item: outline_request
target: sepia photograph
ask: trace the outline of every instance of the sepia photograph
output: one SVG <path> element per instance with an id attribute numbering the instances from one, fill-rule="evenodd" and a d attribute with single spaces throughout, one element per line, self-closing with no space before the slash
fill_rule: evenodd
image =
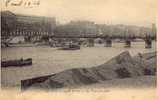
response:
<path id="1" fill-rule="evenodd" d="M 2 5 L 1 10 L 1 90 L 16 89 L 21 92 L 25 92 L 33 90 L 60 92 L 68 90 L 78 90 L 85 91 L 89 90 L 94 91 L 101 91 L 105 90 L 105 92 L 111 91 L 111 89 L 118 89 L 122 90 L 127 89 L 156 89 L 157 85 L 157 25 L 156 21 L 158 8 L 156 4 L 158 0 L 3 0 L 1 4 Z"/>

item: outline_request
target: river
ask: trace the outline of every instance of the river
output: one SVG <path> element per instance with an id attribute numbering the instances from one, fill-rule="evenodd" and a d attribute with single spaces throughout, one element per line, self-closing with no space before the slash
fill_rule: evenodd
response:
<path id="1" fill-rule="evenodd" d="M 56 73 L 62 71 L 66 69 L 82 67 L 90 67 L 99 65 L 104 63 L 108 60 L 115 56 L 124 51 L 129 51 L 132 56 L 137 54 L 139 53 L 143 53 L 156 51 L 156 44 L 154 41 L 152 44 L 152 48 L 150 49 L 145 49 L 145 43 L 143 42 L 132 42 L 132 47 L 130 48 L 124 48 L 124 44 L 122 43 L 115 43 L 111 44 L 114 46 L 110 47 L 105 47 L 102 45 L 95 44 L 95 46 L 93 47 L 83 47 L 82 46 L 80 50 L 69 51 L 59 50 L 56 48 L 52 48 L 47 46 L 29 47 L 16 47 L 2 48 L 1 51 L 1 58 L 6 60 L 13 59 L 28 58 L 32 58 L 33 60 L 33 64 L 34 65 L 25 67 L 17 68 L 2 68 L 1 74 L 2 76 L 1 80 L 2 82 L 2 86 L 12 87 L 16 86 L 20 86 L 20 81 L 26 79 Z"/>

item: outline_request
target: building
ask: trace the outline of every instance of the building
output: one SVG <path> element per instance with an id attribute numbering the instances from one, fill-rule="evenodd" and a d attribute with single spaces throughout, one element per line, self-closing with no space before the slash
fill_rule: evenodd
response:
<path id="1" fill-rule="evenodd" d="M 29 16 L 17 14 L 15 14 L 9 11 L 3 11 L 1 12 L 2 30 L 2 36 L 8 36 L 12 34 L 13 35 L 34 35 L 32 34 L 38 35 L 53 34 L 54 29 L 56 26 L 56 22 L 55 18 L 48 17 L 34 16 Z"/>

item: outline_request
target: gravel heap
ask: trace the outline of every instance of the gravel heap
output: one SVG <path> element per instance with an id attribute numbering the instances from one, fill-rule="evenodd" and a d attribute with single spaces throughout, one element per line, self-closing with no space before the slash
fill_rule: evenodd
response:
<path id="1" fill-rule="evenodd" d="M 114 79 L 123 78 L 136 77 L 146 75 L 156 75 L 156 52 L 143 54 L 138 54 L 137 56 L 131 57 L 131 56 L 128 51 L 126 51 L 122 53 L 103 64 L 99 66 L 88 68 L 76 68 L 67 70 L 57 73 L 54 75 L 47 77 L 44 81 L 40 82 L 33 82 L 34 80 L 33 81 L 32 79 L 32 84 L 28 86 L 26 85 L 25 84 L 25 88 L 52 89 L 58 88 L 75 86 L 86 85 L 95 83 L 99 83 L 100 81 L 104 81 Z M 27 82 L 26 80 L 25 82 Z M 22 86 L 23 88 L 23 85 Z"/>

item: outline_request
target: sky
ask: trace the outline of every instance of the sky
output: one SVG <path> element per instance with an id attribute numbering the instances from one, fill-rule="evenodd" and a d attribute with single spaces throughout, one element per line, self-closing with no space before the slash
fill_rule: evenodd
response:
<path id="1" fill-rule="evenodd" d="M 15 6 L 11 5 L 12 2 L 15 3 L 21 0 L 10 0 L 10 1 L 6 7 L 5 2 L 8 0 L 3 0 L 1 4 L 2 8 L 1 10 L 9 10 L 15 13 L 23 14 L 28 15 L 42 16 L 55 17 L 58 22 L 62 23 L 66 23 L 72 20 L 86 20 L 93 21 L 100 24 L 125 24 L 130 25 L 147 26 L 151 26 L 151 24 L 155 22 L 158 17 L 158 0 L 39 0 L 39 5 L 35 5 L 30 7 L 26 6 L 24 6 L 24 2 L 28 1 L 32 2 L 36 0 L 22 0 L 23 4 L 20 6 Z"/>

